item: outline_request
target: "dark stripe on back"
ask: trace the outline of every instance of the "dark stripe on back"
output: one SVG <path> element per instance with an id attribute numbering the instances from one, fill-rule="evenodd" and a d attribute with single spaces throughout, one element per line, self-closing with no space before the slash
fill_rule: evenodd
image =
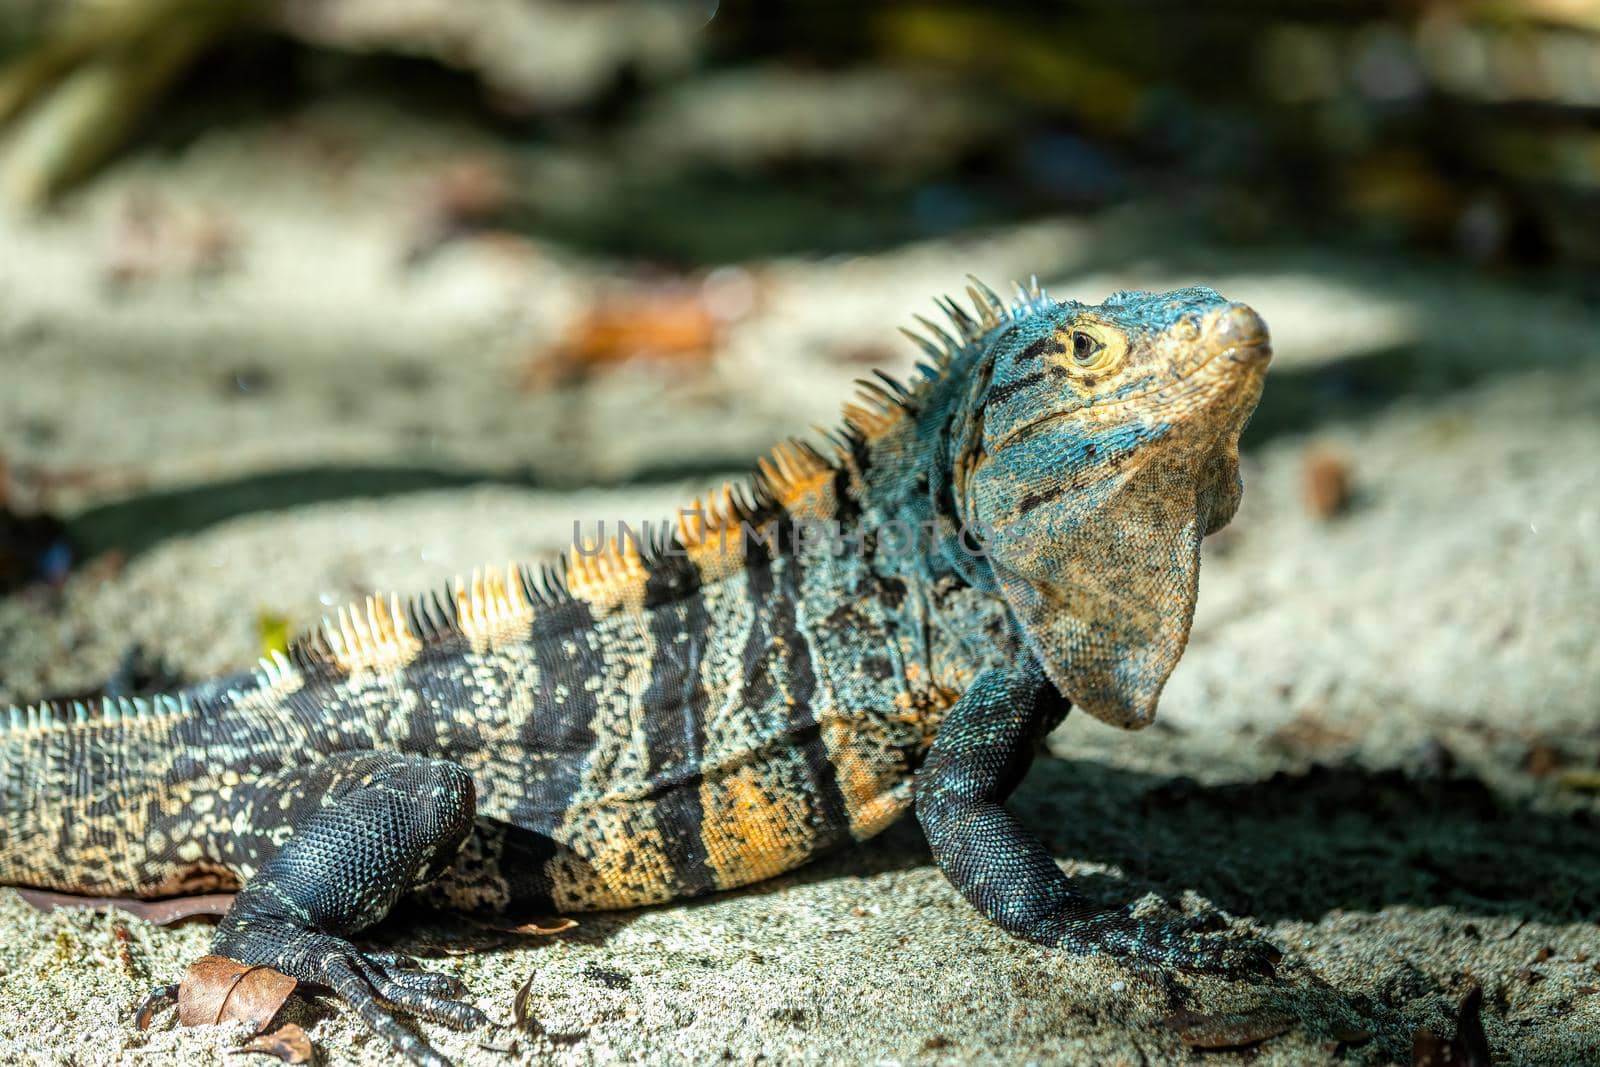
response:
<path id="1" fill-rule="evenodd" d="M 666 556 L 655 563 L 646 583 L 645 602 L 658 604 L 649 613 L 655 655 L 644 696 L 647 773 L 655 803 L 656 824 L 673 870 L 675 895 L 692 895 L 715 887 L 715 877 L 708 863 L 701 830 L 703 821 L 700 786 L 705 744 L 704 722 L 708 699 L 702 668 L 712 625 L 702 592 L 697 568 L 687 559 Z"/>
<path id="2" fill-rule="evenodd" d="M 572 807 L 597 741 L 592 728 L 598 707 L 595 693 L 585 684 L 603 673 L 603 657 L 597 643 L 598 629 L 586 602 L 575 599 L 540 611 L 531 638 L 539 671 L 539 689 L 532 712 L 520 731 L 530 762 L 523 785 L 524 795 L 511 806 L 510 821 L 518 828 L 509 832 L 517 860 L 514 868 L 504 870 L 522 904 L 541 904 L 548 900 L 551 888 L 545 865 L 558 854 L 554 840 L 549 835 Z"/>
<path id="3" fill-rule="evenodd" d="M 743 657 L 747 677 L 746 700 L 759 707 L 776 696 L 778 670 L 783 670 L 789 698 L 783 736 L 800 758 L 809 779 L 809 794 L 816 808 L 813 814 L 814 848 L 822 848 L 849 838 L 850 812 L 837 780 L 837 772 L 827 752 L 816 716 L 817 680 L 809 642 L 797 626 L 803 570 L 791 544 L 792 530 L 786 523 L 780 533 L 784 551 L 779 559 L 769 561 L 766 545 L 751 546 L 748 568 L 750 594 L 756 617 Z"/>
<path id="4" fill-rule="evenodd" d="M 470 646 L 464 637 L 453 635 L 439 645 L 426 647 L 402 668 L 402 685 L 419 697 L 406 723 L 406 736 L 381 739 L 381 746 L 395 748 L 405 753 L 456 758 L 462 753 L 481 748 L 481 729 L 474 716 L 461 713 L 471 705 L 473 689 L 468 682 Z M 449 723 L 449 746 L 443 751 L 439 750 L 437 724 L 442 721 Z M 480 668 L 499 675 L 498 664 L 491 661 Z"/>
<path id="5" fill-rule="evenodd" d="M 849 452 L 847 460 L 836 469 L 834 477 L 835 502 L 833 519 L 843 528 L 847 529 L 853 526 L 862 513 L 861 503 L 852 493 L 852 482 L 866 483 L 872 460 L 868 446 L 862 437 L 852 434 L 847 437 Z"/>

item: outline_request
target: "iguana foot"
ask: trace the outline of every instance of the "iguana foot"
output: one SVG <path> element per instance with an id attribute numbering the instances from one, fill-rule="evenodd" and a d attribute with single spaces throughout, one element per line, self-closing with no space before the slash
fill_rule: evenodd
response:
<path id="1" fill-rule="evenodd" d="M 424 972 L 407 956 L 361 952 L 345 939 L 379 922 L 402 896 L 426 884 L 451 862 L 473 822 L 475 797 L 471 776 L 457 764 L 396 753 L 346 752 L 257 781 L 231 801 L 245 811 L 286 810 L 281 826 L 293 829 L 284 844 L 245 882 L 213 938 L 211 952 L 245 963 L 266 965 L 300 981 L 328 987 L 408 1060 L 419 1065 L 444 1065 L 446 1060 L 393 1017 L 391 1010 L 461 1029 L 487 1024 L 483 1012 L 457 999 L 464 989 L 450 977 Z M 246 852 L 240 863 L 258 861 Z"/>
<path id="2" fill-rule="evenodd" d="M 948 713 L 916 780 L 916 811 L 941 872 L 984 914 L 1018 937 L 1081 955 L 1102 955 L 1162 968 L 1237 977 L 1271 975 L 1282 953 L 1266 942 L 1231 937 L 1215 930 L 1219 915 L 1174 922 L 1136 918 L 1126 909 L 1105 909 L 1081 893 L 1037 839 L 1001 803 L 1022 776 L 1044 734 L 1061 720 L 1062 698 L 1047 681 L 1038 662 L 1030 662 L 1011 669 L 993 669 L 980 676 Z"/>
<path id="3" fill-rule="evenodd" d="M 255 921 L 241 927 L 213 945 L 213 951 L 243 963 L 266 965 L 300 981 L 329 988 L 399 1052 L 418 1067 L 448 1067 L 448 1060 L 396 1020 L 391 1010 L 458 1029 L 473 1029 L 490 1024 L 484 1012 L 458 998 L 466 991 L 464 985 L 453 977 L 422 970 L 415 959 L 394 953 L 362 952 L 349 942 L 330 935 L 300 929 L 281 921 Z"/>

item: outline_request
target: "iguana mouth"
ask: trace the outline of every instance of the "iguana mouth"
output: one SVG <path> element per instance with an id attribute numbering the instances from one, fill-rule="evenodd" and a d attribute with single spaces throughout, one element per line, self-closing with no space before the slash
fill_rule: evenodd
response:
<path id="1" fill-rule="evenodd" d="M 1231 346 L 1217 355 L 1232 362 L 1250 365 L 1269 363 L 1272 355 L 1272 348 L 1269 340 L 1264 336 L 1256 340 Z"/>

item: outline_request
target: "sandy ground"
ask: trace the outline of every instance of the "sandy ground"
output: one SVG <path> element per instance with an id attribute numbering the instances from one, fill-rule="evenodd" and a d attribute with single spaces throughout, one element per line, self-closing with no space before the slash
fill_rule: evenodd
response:
<path id="1" fill-rule="evenodd" d="M 762 887 L 683 906 L 587 917 L 573 934 L 524 941 L 447 919 L 407 916 L 373 934 L 461 977 L 502 1023 L 525 982 L 541 1033 L 428 1036 L 459 1062 L 1172 1063 L 1199 1056 L 1165 1019 L 1179 1008 L 1288 1027 L 1250 1050 L 1204 1053 L 1218 1063 L 1408 1062 L 1418 1027 L 1451 1033 L 1455 1001 L 1477 982 L 1496 1063 L 1600 1064 L 1600 806 L 1572 772 L 1600 766 L 1600 466 L 1600 313 L 1550 286 L 1516 288 L 1430 264 L 1395 265 L 1309 252 L 1173 250 L 1133 218 L 1038 224 L 845 259 L 773 262 L 745 272 L 757 298 L 700 371 L 633 368 L 548 394 L 518 389 L 518 375 L 576 316 L 608 265 L 517 239 L 461 241 L 410 273 L 399 268 L 419 199 L 441 160 L 489 150 L 469 137 L 417 124 L 397 146 L 372 134 L 404 120 L 331 106 L 279 127 L 212 137 L 182 155 L 132 161 L 55 218 L 0 222 L 0 454 L 91 549 L 125 552 L 77 571 L 58 592 L 34 590 L 0 601 L 0 702 L 99 683 L 133 642 L 196 677 L 252 661 L 264 613 L 303 624 L 368 589 L 418 590 L 480 563 L 545 555 L 568 542 L 574 521 L 654 518 L 783 434 L 830 421 L 851 380 L 871 364 L 905 368 L 913 355 L 892 329 L 971 271 L 997 282 L 1037 270 L 1060 296 L 1202 281 L 1256 305 L 1273 327 L 1279 356 L 1246 452 L 1246 502 L 1233 526 L 1208 542 L 1195 635 L 1152 730 L 1129 736 L 1072 716 L 1017 796 L 1016 810 L 1096 897 L 1161 910 L 1218 907 L 1288 950 L 1278 978 L 1258 985 L 1186 979 L 1172 987 L 1109 963 L 1063 958 L 1012 940 L 977 919 L 931 865 L 914 825 Z M 141 994 L 203 952 L 209 929 L 78 913 L 39 914 L 0 890 L 0 1061 L 44 1064 L 235 1063 L 241 1028 L 135 1031 L 127 1021 Z M 180 217 L 224 211 L 238 261 L 213 278 L 161 267 L 130 287 L 108 283 L 135 192 Z M 388 1048 L 321 1000 L 292 1007 L 330 1064 L 389 1062 Z M 1304 501 L 1309 454 L 1337 454 L 1354 488 L 1344 514 L 1319 518 Z M 345 154 L 336 178 L 309 148 L 333 141 Z"/>

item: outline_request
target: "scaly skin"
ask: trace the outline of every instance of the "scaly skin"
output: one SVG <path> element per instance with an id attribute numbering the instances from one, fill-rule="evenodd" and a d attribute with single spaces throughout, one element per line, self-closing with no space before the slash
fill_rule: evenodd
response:
<path id="1" fill-rule="evenodd" d="M 660 902 L 750 883 L 796 867 L 831 846 L 872 836 L 914 806 L 941 870 L 980 911 L 1014 934 L 1068 951 L 1224 974 L 1268 973 L 1277 955 L 1271 946 L 1095 909 L 1001 804 L 1071 703 L 1124 728 L 1145 725 L 1189 635 L 1201 537 L 1228 522 L 1238 503 L 1237 438 L 1260 393 L 1269 347 L 1258 316 L 1206 289 L 1120 294 L 1091 307 L 1024 290 L 1009 308 L 985 288 L 970 289 L 975 315 L 944 302 L 956 333 L 917 338 L 931 356 L 915 386 L 867 383 L 827 454 L 790 442 L 764 461 L 750 488 L 685 508 L 672 528 L 573 552 L 557 570 L 486 569 L 438 599 L 369 598 L 253 673 L 220 679 L 169 698 L 13 711 L 0 739 L 0 882 L 103 895 L 156 895 L 242 885 L 212 951 L 330 987 L 415 1063 L 443 1063 L 391 1010 L 463 1027 L 485 1022 L 453 981 L 349 943 L 408 893 L 472 911 L 612 909 Z"/>

